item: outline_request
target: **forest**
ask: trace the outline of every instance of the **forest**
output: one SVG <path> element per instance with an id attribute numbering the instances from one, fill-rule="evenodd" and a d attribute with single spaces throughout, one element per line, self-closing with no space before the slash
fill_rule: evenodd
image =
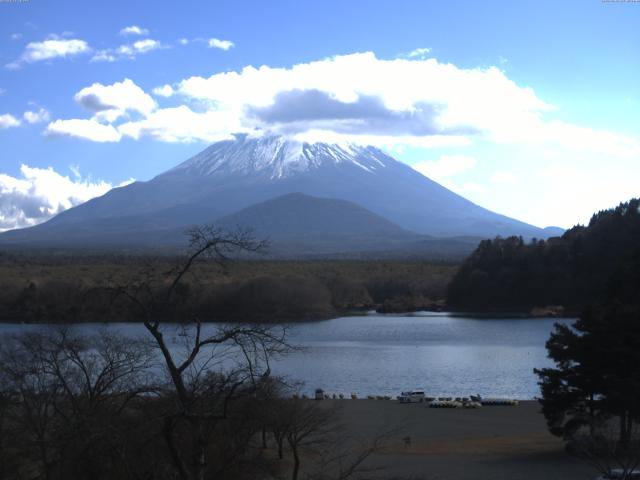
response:
<path id="1" fill-rule="evenodd" d="M 298 321 L 328 318 L 343 314 L 376 309 L 387 312 L 442 308 L 447 284 L 454 274 L 456 265 L 424 261 L 362 260 L 275 261 L 271 260 L 230 260 L 223 265 L 214 260 L 202 259 L 181 286 L 171 306 L 162 313 L 166 320 L 182 321 L 194 314 L 204 321 L 246 321 L 255 322 Z M 132 285 L 149 288 L 159 294 L 167 285 L 167 280 L 181 259 L 177 257 L 118 256 L 114 255 L 74 256 L 0 254 L 0 322 L 53 323 L 139 321 L 138 313 L 126 302 L 113 296 L 113 286 Z"/>
<path id="2" fill-rule="evenodd" d="M 620 278 L 640 268 L 640 199 L 634 199 L 615 208 L 595 213 L 587 226 L 577 226 L 569 230 L 561 237 L 526 242 L 520 237 L 499 238 L 483 241 L 461 266 L 454 276 L 447 289 L 447 303 L 449 307 L 460 310 L 497 311 L 522 311 L 527 312 L 536 307 L 554 305 L 563 307 L 565 314 L 574 314 L 593 304 L 600 304 L 613 290 L 621 291 Z"/>
<path id="3" fill-rule="evenodd" d="M 634 199 L 615 208 L 595 213 L 587 226 L 576 226 L 560 237 L 526 241 L 519 237 L 498 238 L 482 241 L 474 252 L 461 264 L 421 260 L 293 260 L 227 259 L 223 262 L 205 258 L 198 262 L 176 292 L 173 303 L 160 313 L 165 321 L 180 321 L 195 316 L 205 321 L 286 322 L 328 318 L 350 313 L 374 310 L 385 313 L 424 310 L 439 310 L 529 313 L 538 307 L 557 306 L 560 313 L 573 316 L 589 305 L 600 303 L 615 286 L 620 291 L 620 277 L 630 270 L 640 270 L 640 200 Z M 169 256 L 112 255 L 24 255 L 0 252 L 0 322 L 55 323 L 137 321 L 140 316 L 130 304 L 113 296 L 113 287 L 126 285 L 148 290 L 150 295 L 161 295 L 182 257 Z"/>

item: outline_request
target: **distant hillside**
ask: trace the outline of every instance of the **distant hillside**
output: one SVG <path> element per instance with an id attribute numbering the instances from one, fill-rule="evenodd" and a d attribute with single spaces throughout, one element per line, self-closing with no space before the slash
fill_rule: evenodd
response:
<path id="1" fill-rule="evenodd" d="M 447 299 L 449 305 L 458 309 L 505 310 L 528 310 L 535 306 L 562 305 L 570 311 L 577 311 L 591 304 L 600 302 L 614 294 L 640 299 L 640 284 L 637 273 L 640 269 L 640 199 L 634 199 L 613 209 L 602 211 L 593 216 L 588 226 L 577 226 L 557 238 L 527 242 L 517 237 L 482 241 L 476 250 L 464 263 L 449 285 Z"/>
<path id="2" fill-rule="evenodd" d="M 425 257 L 437 259 L 463 259 L 477 246 L 481 238 L 473 237 L 437 238 L 418 234 L 404 229 L 384 218 L 352 202 L 336 199 L 320 198 L 298 193 L 291 193 L 250 206 L 234 214 L 219 219 L 216 224 L 229 230 L 239 227 L 252 229 L 256 237 L 270 239 L 269 255 L 277 257 L 300 258 L 327 257 L 336 258 L 403 257 Z"/>
<path id="3" fill-rule="evenodd" d="M 231 228 L 238 225 L 252 227 L 259 237 L 267 236 L 273 239 L 332 237 L 337 237 L 346 239 L 368 237 L 372 239 L 388 237 L 394 237 L 406 239 L 417 239 L 421 236 L 404 229 L 384 218 L 352 202 L 336 199 L 320 198 L 298 193 L 291 193 L 256 204 L 219 219 L 216 223 L 222 227 Z"/>
<path id="4" fill-rule="evenodd" d="M 237 227 L 252 229 L 256 237 L 270 239 L 270 254 L 306 255 L 391 250 L 402 247 L 423 237 L 403 229 L 382 217 L 349 201 L 314 197 L 298 193 L 291 193 L 253 205 L 218 220 L 216 224 L 230 231 Z"/>

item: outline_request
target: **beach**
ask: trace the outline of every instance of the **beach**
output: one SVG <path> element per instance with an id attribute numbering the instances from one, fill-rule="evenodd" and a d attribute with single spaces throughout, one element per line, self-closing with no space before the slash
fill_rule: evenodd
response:
<path id="1" fill-rule="evenodd" d="M 367 466 L 382 469 L 371 473 L 370 478 L 393 478 L 465 480 L 469 479 L 572 480 L 595 478 L 597 474 L 591 467 L 565 453 L 563 441 L 549 434 L 538 402 L 524 401 L 515 406 L 486 406 L 476 409 L 451 409 L 429 408 L 422 403 L 404 404 L 387 400 L 329 400 L 326 404 L 339 405 L 341 420 L 354 438 L 373 438 L 380 432 L 398 428 L 387 440 L 387 448 L 368 459 Z"/>

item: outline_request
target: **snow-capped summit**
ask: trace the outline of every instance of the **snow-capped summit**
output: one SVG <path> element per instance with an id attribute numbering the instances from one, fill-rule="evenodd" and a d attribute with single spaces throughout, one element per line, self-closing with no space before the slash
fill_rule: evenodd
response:
<path id="1" fill-rule="evenodd" d="M 377 231 L 386 220 L 396 228 L 382 230 L 441 237 L 488 237 L 518 235 L 528 237 L 547 238 L 550 232 L 487 210 L 452 192 L 376 148 L 348 144 L 306 143 L 275 136 L 258 137 L 239 135 L 234 139 L 215 143 L 185 162 L 147 182 L 139 182 L 112 190 L 103 196 L 61 213 L 47 222 L 32 228 L 0 234 L 0 243 L 81 245 L 166 245 L 173 234 L 174 242 L 183 241 L 182 231 L 195 224 L 260 219 L 280 231 L 298 232 L 294 242 L 299 250 L 318 241 L 316 229 L 308 228 L 309 223 L 335 237 L 333 246 L 348 241 L 344 235 L 347 226 L 359 225 L 363 238 L 376 245 L 384 244 L 365 232 Z M 385 234 L 381 236 L 388 242 L 394 237 L 408 238 L 405 233 Z M 321 215 L 342 215 L 328 223 Z M 307 219 L 303 211 L 316 212 Z M 327 203 L 328 198 L 347 202 Z M 368 228 L 362 227 L 365 220 L 370 223 Z M 281 201 L 269 201 L 281 197 Z"/>
<path id="2" fill-rule="evenodd" d="M 319 143 L 311 143 L 288 139 L 282 136 L 274 135 L 254 137 L 244 134 L 236 136 L 235 140 L 217 142 L 190 159 L 166 173 L 196 176 L 207 176 L 233 174 L 252 175 L 258 173 L 273 179 L 282 178 L 334 164 L 350 163 L 370 173 L 385 167 L 387 163 L 396 161 L 377 148 L 360 146 L 352 143 L 339 144 Z"/>

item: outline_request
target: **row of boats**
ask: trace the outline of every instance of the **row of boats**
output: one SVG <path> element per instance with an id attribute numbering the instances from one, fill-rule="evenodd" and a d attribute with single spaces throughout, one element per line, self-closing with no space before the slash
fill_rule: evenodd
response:
<path id="1" fill-rule="evenodd" d="M 427 397 L 423 391 L 407 391 L 396 397 L 399 403 L 427 403 L 430 408 L 478 408 L 482 406 L 514 406 L 518 404 L 518 401 L 514 399 L 494 398 L 484 398 L 479 395 L 472 395 L 468 397 Z"/>
<path id="2" fill-rule="evenodd" d="M 472 395 L 468 397 L 429 397 L 425 395 L 424 391 L 405 391 L 396 397 L 399 403 L 425 403 L 431 408 L 478 408 L 482 406 L 513 406 L 518 404 L 518 400 L 499 398 L 484 398 L 479 395 Z M 329 394 L 319 388 L 315 390 L 315 400 L 341 399 L 345 399 L 344 394 Z M 372 400 L 392 400 L 391 396 L 369 395 L 365 398 Z M 354 400 L 358 399 L 357 394 L 353 393 L 349 397 Z M 309 397 L 302 395 L 303 400 Z M 297 394 L 293 398 L 300 398 Z"/>

